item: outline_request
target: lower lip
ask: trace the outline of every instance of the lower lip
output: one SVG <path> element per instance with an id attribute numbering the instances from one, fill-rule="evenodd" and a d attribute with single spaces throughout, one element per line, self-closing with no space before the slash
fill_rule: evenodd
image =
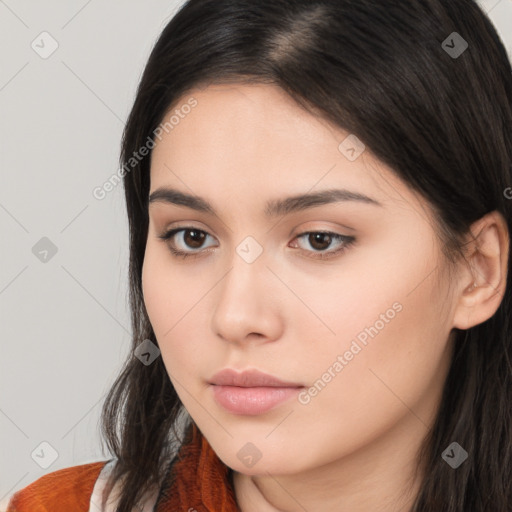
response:
<path id="1" fill-rule="evenodd" d="M 214 397 L 218 404 L 231 413 L 243 415 L 255 415 L 262 414 L 276 407 L 296 395 L 302 387 L 243 387 L 212 385 Z"/>

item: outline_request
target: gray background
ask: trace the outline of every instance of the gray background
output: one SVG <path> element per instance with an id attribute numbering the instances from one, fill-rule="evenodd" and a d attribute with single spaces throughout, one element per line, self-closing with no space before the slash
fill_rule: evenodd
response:
<path id="1" fill-rule="evenodd" d="M 0 368 L 0 510 L 5 510 L 9 495 L 47 473 L 65 467 L 110 458 L 101 452 L 98 424 L 102 401 L 119 370 L 130 346 L 127 288 L 128 233 L 121 184 L 100 201 L 91 192 L 118 171 L 118 157 L 121 134 L 143 66 L 156 37 L 181 4 L 181 0 L 111 1 L 88 0 L 32 2 L 20 0 L 0 0 L 0 231 L 0 324 L 2 330 Z M 481 5 L 489 14 L 512 56 L 512 0 L 482 0 Z M 47 55 L 57 43 L 59 48 Z"/>

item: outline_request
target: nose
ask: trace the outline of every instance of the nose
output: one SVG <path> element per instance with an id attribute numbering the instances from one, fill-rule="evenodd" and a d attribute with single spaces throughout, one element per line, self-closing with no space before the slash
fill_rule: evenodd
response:
<path id="1" fill-rule="evenodd" d="M 283 323 L 282 318 L 282 306 L 284 297 L 279 296 L 286 291 L 266 265 L 265 253 L 251 263 L 246 262 L 234 251 L 231 267 L 216 288 L 216 301 L 212 317 L 212 328 L 214 333 L 225 341 L 238 344 L 246 344 L 250 342 L 266 343 L 277 339 L 281 336 Z"/>

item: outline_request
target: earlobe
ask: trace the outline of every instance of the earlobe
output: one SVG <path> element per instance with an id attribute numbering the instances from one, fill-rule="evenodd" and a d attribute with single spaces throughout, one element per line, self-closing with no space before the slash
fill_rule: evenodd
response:
<path id="1" fill-rule="evenodd" d="M 453 327 L 464 330 L 468 329 L 484 322 L 494 315 L 502 301 L 506 288 L 509 247 L 509 237 L 508 228 L 505 220 L 499 212 L 493 211 L 481 218 L 472 225 L 470 239 L 467 245 L 466 260 L 463 264 L 467 267 L 461 274 L 458 301 L 453 320 Z"/>

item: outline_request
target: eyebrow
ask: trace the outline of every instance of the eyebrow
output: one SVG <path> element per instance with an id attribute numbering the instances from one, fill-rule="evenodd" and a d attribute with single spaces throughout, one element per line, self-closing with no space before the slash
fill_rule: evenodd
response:
<path id="1" fill-rule="evenodd" d="M 367 196 L 363 194 L 345 189 L 330 189 L 322 191 L 297 195 L 275 200 L 270 200 L 266 203 L 264 212 L 265 216 L 269 218 L 301 211 L 318 206 L 347 201 L 353 201 L 383 207 L 381 203 L 375 199 Z M 191 195 L 171 188 L 161 187 L 152 192 L 149 197 L 149 204 L 160 202 L 187 207 L 197 211 L 211 214 L 217 216 L 217 213 L 211 204 L 205 199 L 195 195 Z"/>

